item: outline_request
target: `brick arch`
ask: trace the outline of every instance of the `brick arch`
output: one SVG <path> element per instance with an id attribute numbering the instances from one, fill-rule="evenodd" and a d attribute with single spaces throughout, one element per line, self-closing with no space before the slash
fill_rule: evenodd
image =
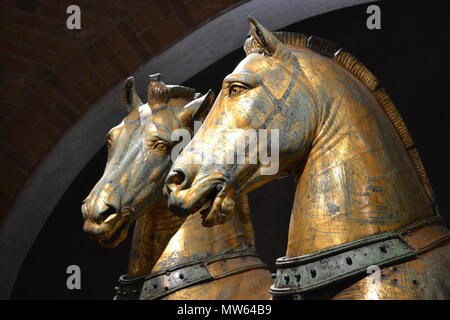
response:
<path id="1" fill-rule="evenodd" d="M 0 116 L 1 173 L 3 178 L 0 187 L 0 261 L 9 261 L 0 265 L 0 297 L 7 297 L 24 257 L 36 236 L 64 192 L 78 173 L 102 145 L 106 131 L 124 116 L 117 97 L 121 81 L 133 73 L 137 84 L 146 83 L 147 74 L 162 71 L 164 80 L 169 83 L 181 83 L 242 44 L 248 29 L 245 19 L 248 13 L 254 15 L 270 29 L 277 29 L 306 18 L 336 9 L 369 1 L 355 0 L 310 0 L 306 1 L 285 0 L 281 8 L 272 0 L 237 1 L 187 0 L 119 0 L 107 2 L 94 0 L 5 0 L 0 3 L 0 50 L 2 74 L 0 80 L 0 101 L 3 106 Z M 65 30 L 66 7 L 71 4 L 79 4 L 82 11 L 82 31 Z"/>

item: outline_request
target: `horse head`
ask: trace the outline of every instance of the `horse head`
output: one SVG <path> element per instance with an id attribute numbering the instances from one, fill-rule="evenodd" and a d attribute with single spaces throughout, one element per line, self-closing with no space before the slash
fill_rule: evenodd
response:
<path id="1" fill-rule="evenodd" d="M 250 36 L 244 46 L 247 56 L 223 82 L 222 88 L 209 115 L 194 138 L 177 159 L 167 179 L 167 186 L 170 193 L 169 206 L 172 211 L 181 215 L 192 214 L 200 210 L 205 227 L 224 223 L 234 210 L 233 197 L 237 194 L 250 191 L 254 188 L 286 174 L 286 170 L 306 153 L 314 138 L 318 115 L 318 104 L 312 93 L 311 87 L 296 58 L 288 46 L 282 43 L 277 37 L 262 26 L 250 17 Z M 266 154 L 269 146 L 272 162 L 260 156 Z M 244 154 L 238 152 L 244 150 Z"/>
<path id="2" fill-rule="evenodd" d="M 81 208 L 84 222 L 83 230 L 91 237 L 106 247 L 115 247 L 125 239 L 132 223 L 142 214 L 156 208 L 162 208 L 167 205 L 162 191 L 166 176 L 172 165 L 173 150 L 178 143 L 172 139 L 172 134 L 178 130 L 186 130 L 192 134 L 194 120 L 204 115 L 212 104 L 214 96 L 211 90 L 205 95 L 196 94 L 194 89 L 181 86 L 173 86 L 164 84 L 160 79 L 160 74 L 150 76 L 148 90 L 148 102 L 144 104 L 136 93 L 133 77 L 126 80 L 121 91 L 121 102 L 127 110 L 128 114 L 119 125 L 112 128 L 107 135 L 106 140 L 108 151 L 108 156 L 104 174 L 84 201 Z"/>

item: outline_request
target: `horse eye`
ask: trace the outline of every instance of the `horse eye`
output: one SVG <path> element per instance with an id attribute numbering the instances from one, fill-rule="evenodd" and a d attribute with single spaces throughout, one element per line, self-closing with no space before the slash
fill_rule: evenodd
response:
<path id="1" fill-rule="evenodd" d="M 243 92 L 246 88 L 240 85 L 234 84 L 232 84 L 229 89 L 229 95 L 230 97 L 235 96 Z"/>
<path id="2" fill-rule="evenodd" d="M 160 142 L 159 142 L 155 144 L 153 148 L 156 150 L 160 151 L 161 152 L 166 153 L 168 151 L 168 147 L 166 143 Z"/>

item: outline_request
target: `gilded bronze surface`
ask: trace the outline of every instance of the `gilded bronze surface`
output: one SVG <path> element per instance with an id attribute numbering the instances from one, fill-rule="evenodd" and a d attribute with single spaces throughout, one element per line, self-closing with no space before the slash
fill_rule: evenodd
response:
<path id="1" fill-rule="evenodd" d="M 289 174 L 293 176 L 297 184 L 288 237 L 287 257 L 295 257 L 316 252 L 375 234 L 397 230 L 424 217 L 432 216 L 436 205 L 431 187 L 414 144 L 402 119 L 386 92 L 379 85 L 378 81 L 363 65 L 347 52 L 323 39 L 290 33 L 271 33 L 250 17 L 250 37 L 244 45 L 247 56 L 223 82 L 223 87 L 202 127 L 174 164 L 166 182 L 170 194 L 169 209 L 180 214 L 194 214 L 211 199 L 211 203 L 202 215 L 203 225 L 209 227 L 223 223 L 232 217 L 235 207 L 233 199 L 279 177 Z M 383 269 L 380 282 L 375 283 L 369 278 L 357 279 L 338 289 L 331 290 L 318 297 L 341 299 L 413 299 L 450 298 L 450 245 L 448 241 L 412 260 Z M 233 129 L 256 129 L 279 130 L 279 169 L 276 175 L 261 175 L 262 163 L 226 164 L 208 161 L 211 157 L 219 158 L 227 152 L 235 153 L 234 146 L 244 139 L 238 134 L 228 134 Z"/>
<path id="2" fill-rule="evenodd" d="M 169 86 L 160 81 L 159 75 L 152 75 L 148 89 L 148 102 L 144 105 L 135 92 L 134 81 L 130 78 L 125 82 L 121 95 L 122 104 L 126 107 L 129 113 L 119 125 L 110 130 L 107 136 L 108 158 L 104 174 L 83 203 L 82 208 L 85 232 L 106 247 L 115 247 L 124 240 L 132 223 L 137 220 L 134 232 L 128 270 L 129 278 L 163 270 L 190 261 L 197 261 L 236 250 L 246 249 L 255 252 L 253 229 L 248 210 L 248 201 L 245 195 L 235 198 L 237 214 L 226 223 L 211 229 L 204 229 L 198 217 L 181 218 L 169 212 L 163 192 L 164 181 L 172 163 L 171 150 L 178 141 L 172 141 L 171 134 L 177 129 L 185 129 L 193 134 L 193 120 L 204 117 L 212 104 L 214 96 L 211 91 L 201 97 L 192 89 L 180 86 Z M 250 270 L 180 290 L 166 297 L 166 299 L 267 299 L 271 296 L 268 290 L 272 282 L 269 270 L 255 268 Z"/>

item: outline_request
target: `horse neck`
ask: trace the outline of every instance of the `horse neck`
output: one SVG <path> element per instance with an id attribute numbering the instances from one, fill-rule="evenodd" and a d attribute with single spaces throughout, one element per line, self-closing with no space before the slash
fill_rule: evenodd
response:
<path id="1" fill-rule="evenodd" d="M 310 152 L 298 181 L 289 231 L 287 256 L 296 256 L 311 253 L 377 233 L 396 230 L 422 217 L 432 215 L 431 202 L 397 132 L 375 98 L 361 83 L 348 73 L 341 70 L 338 75 L 328 79 L 326 87 L 320 96 L 328 99 L 320 111 L 320 124 Z"/>
<path id="2" fill-rule="evenodd" d="M 189 216 L 178 231 L 172 238 L 153 269 L 154 272 L 187 262 L 203 260 L 206 258 L 228 253 L 232 251 L 248 249 L 255 251 L 253 227 L 250 218 L 248 206 L 248 200 L 246 195 L 242 195 L 237 202 L 236 211 L 226 223 L 209 228 L 204 227 L 198 214 Z"/>
<path id="3" fill-rule="evenodd" d="M 137 220 L 135 225 L 130 253 L 128 268 L 128 275 L 132 277 L 148 274 L 152 269 L 169 241 L 182 224 L 183 220 L 169 211 L 164 204 L 160 207 L 146 212 Z"/>

